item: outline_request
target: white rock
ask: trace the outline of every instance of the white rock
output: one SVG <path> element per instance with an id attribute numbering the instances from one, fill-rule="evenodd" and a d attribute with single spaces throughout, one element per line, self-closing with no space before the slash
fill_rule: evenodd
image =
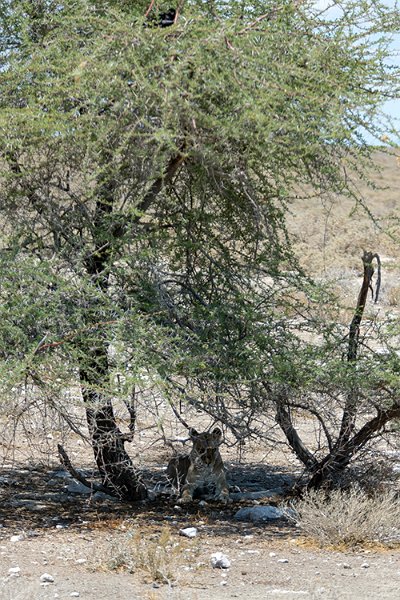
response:
<path id="1" fill-rule="evenodd" d="M 77 565 L 78 564 L 83 564 L 87 562 L 87 559 L 83 558 L 80 558 L 75 561 Z"/>
<path id="2" fill-rule="evenodd" d="M 281 558 L 283 559 L 278 559 L 278 561 L 276 562 L 281 563 L 287 563 L 290 561 L 286 558 Z"/>
<path id="3" fill-rule="evenodd" d="M 13 542 L 18 542 L 23 540 L 24 539 L 24 535 L 22 534 L 17 534 L 19 535 L 14 535 L 10 537 L 10 541 Z"/>
<path id="4" fill-rule="evenodd" d="M 231 565 L 231 563 L 227 556 L 220 552 L 215 552 L 211 557 L 211 564 L 213 568 L 228 569 Z"/>
<path id="5" fill-rule="evenodd" d="M 187 528 L 181 529 L 179 530 L 179 534 L 185 537 L 192 538 L 196 537 L 196 536 L 198 532 L 197 528 L 193 527 L 189 527 Z"/>
<path id="6" fill-rule="evenodd" d="M 8 572 L 10 576 L 19 577 L 21 569 L 17 566 L 9 569 Z"/>
<path id="7" fill-rule="evenodd" d="M 369 563 L 365 562 L 366 563 L 361 564 L 361 568 L 369 568 Z"/>
<path id="8" fill-rule="evenodd" d="M 53 583 L 54 581 L 54 577 L 51 575 L 47 573 L 45 573 L 40 576 L 40 582 L 43 583 Z"/>
<path id="9" fill-rule="evenodd" d="M 78 592 L 71 592 L 70 597 L 79 597 L 80 595 L 80 593 Z"/>

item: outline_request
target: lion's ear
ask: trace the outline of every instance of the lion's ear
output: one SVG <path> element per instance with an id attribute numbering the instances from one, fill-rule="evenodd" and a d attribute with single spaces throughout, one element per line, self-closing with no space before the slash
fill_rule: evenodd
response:
<path id="1" fill-rule="evenodd" d="M 196 429 L 191 427 L 189 430 L 189 437 L 193 439 L 198 437 L 199 435 L 199 434 Z"/>
<path id="2" fill-rule="evenodd" d="M 212 436 L 216 439 L 220 439 L 222 437 L 222 433 L 221 429 L 217 427 L 212 432 Z"/>

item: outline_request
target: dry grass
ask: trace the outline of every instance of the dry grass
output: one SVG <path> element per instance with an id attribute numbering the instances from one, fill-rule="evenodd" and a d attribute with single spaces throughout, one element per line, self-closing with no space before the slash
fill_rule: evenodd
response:
<path id="1" fill-rule="evenodd" d="M 321 491 L 308 493 L 302 500 L 298 501 L 294 507 L 298 526 L 305 535 L 310 537 L 321 547 L 352 547 L 374 543 L 391 545 L 400 543 L 400 499 L 392 492 L 387 492 L 371 497 L 359 488 L 346 491 L 337 490 L 328 495 Z"/>
<path id="2" fill-rule="evenodd" d="M 169 528 L 165 527 L 158 534 L 152 534 L 142 528 L 138 529 L 131 526 L 126 533 L 117 535 L 110 541 L 105 554 L 98 559 L 98 566 L 103 569 L 117 571 L 125 571 L 129 573 L 141 573 L 147 582 L 154 582 L 169 585 L 177 580 L 180 569 L 186 561 L 186 548 L 184 542 L 174 539 Z M 189 551 L 197 551 L 193 547 Z"/>

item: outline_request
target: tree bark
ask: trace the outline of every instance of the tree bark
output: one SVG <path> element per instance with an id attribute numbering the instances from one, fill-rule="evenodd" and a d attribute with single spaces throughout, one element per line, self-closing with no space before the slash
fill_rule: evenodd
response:
<path id="1" fill-rule="evenodd" d="M 82 394 L 86 409 L 86 416 L 95 459 L 102 478 L 103 484 L 114 492 L 120 498 L 131 501 L 144 500 L 147 496 L 147 490 L 124 447 L 125 442 L 129 440 L 131 436 L 122 434 L 117 425 L 111 401 L 102 390 L 106 385 L 108 377 L 108 368 L 107 351 L 104 339 L 104 345 L 85 350 L 80 367 L 80 377 L 82 389 Z"/>
<path id="2" fill-rule="evenodd" d="M 147 497 L 147 490 L 124 447 L 125 442 L 133 439 L 131 434 L 124 435 L 117 426 L 111 400 L 107 395 L 109 370 L 106 339 L 101 337 L 91 344 L 82 338 L 79 347 L 81 356 L 79 368 L 82 394 L 85 405 L 87 422 L 95 459 L 105 486 L 112 489 L 117 496 L 126 500 L 137 501 Z M 115 243 L 119 235 L 107 227 L 109 218 L 113 210 L 115 191 L 115 182 L 111 179 L 99 182 L 97 203 L 93 224 L 93 234 L 94 250 L 86 261 L 86 268 L 94 283 L 102 294 L 108 295 L 109 274 Z"/>
<path id="3" fill-rule="evenodd" d="M 371 252 L 364 251 L 362 258 L 363 264 L 363 280 L 357 301 L 355 312 L 349 328 L 349 340 L 347 356 L 347 360 L 349 364 L 355 365 L 357 361 L 359 342 L 360 328 L 367 300 L 369 289 L 372 293 L 372 278 L 374 274 L 373 259 L 378 260 L 378 279 L 375 296 L 375 301 L 377 300 L 379 292 L 380 280 L 380 260 L 378 255 Z M 343 413 L 340 431 L 336 445 L 336 449 L 345 444 L 350 438 L 354 428 L 354 424 L 357 412 L 359 395 L 357 387 L 353 386 L 349 391 Z"/>
<path id="4" fill-rule="evenodd" d="M 340 451 L 335 451 L 331 453 L 320 462 L 315 471 L 308 484 L 308 489 L 315 489 L 324 486 L 330 487 L 349 464 L 353 457 L 372 437 L 376 433 L 382 429 L 391 420 L 400 418 L 400 405 L 394 404 L 390 409 L 383 411 L 379 411 L 377 415 L 369 421 L 349 440 L 342 446 Z"/>

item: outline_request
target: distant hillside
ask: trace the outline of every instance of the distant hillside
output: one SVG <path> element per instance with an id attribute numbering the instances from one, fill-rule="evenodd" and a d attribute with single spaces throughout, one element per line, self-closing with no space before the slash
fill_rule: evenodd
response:
<path id="1" fill-rule="evenodd" d="M 360 258 L 364 249 L 377 252 L 382 260 L 382 305 L 387 309 L 400 307 L 400 157 L 390 156 L 378 151 L 375 156 L 376 165 L 381 169 L 381 173 L 372 173 L 371 177 L 377 189 L 372 189 L 360 182 L 359 190 L 375 219 L 376 223 L 362 209 L 346 198 L 338 196 L 323 200 L 317 198 L 295 200 L 291 207 L 292 213 L 289 219 L 289 229 L 295 240 L 295 245 L 300 261 L 313 275 L 335 280 L 344 293 L 349 292 L 349 302 L 358 288 L 357 276 L 361 275 L 362 265 Z"/>

